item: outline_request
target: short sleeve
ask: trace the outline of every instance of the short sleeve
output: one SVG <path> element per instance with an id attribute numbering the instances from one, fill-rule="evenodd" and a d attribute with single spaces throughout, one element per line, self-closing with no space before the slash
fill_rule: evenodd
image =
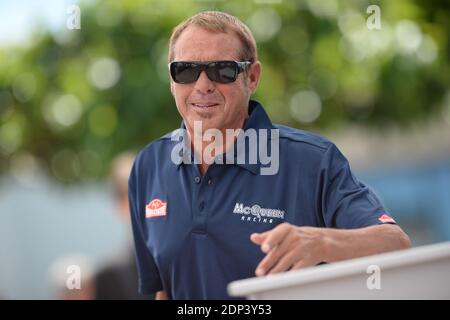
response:
<path id="1" fill-rule="evenodd" d="M 385 223 L 396 223 L 387 213 L 380 200 L 370 188 L 356 178 L 352 172 L 349 164 L 347 160 L 333 143 L 325 153 L 321 165 L 320 173 L 321 187 L 320 200 L 323 217 L 327 227 L 341 228 L 346 229 L 358 228 Z"/>
<path id="2" fill-rule="evenodd" d="M 144 216 L 139 209 L 138 202 L 138 195 L 136 191 L 135 184 L 136 182 L 135 167 L 134 165 L 130 175 L 128 193 L 132 230 L 135 247 L 135 251 L 138 273 L 138 289 L 140 294 L 152 294 L 158 291 L 162 290 L 162 285 L 159 271 L 153 257 L 146 244 L 143 229 L 145 226 L 143 219 Z"/>

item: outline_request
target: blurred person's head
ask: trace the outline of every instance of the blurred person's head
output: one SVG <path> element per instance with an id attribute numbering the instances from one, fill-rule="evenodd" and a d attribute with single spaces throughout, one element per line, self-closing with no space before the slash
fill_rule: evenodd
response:
<path id="1" fill-rule="evenodd" d="M 118 210 L 117 211 L 122 219 L 128 223 L 130 221 L 128 199 L 128 180 L 131 170 L 135 156 L 134 154 L 127 152 L 120 154 L 113 159 L 111 166 L 110 173 L 110 177 L 114 194 L 115 199 Z"/>
<path id="2" fill-rule="evenodd" d="M 60 257 L 53 262 L 50 267 L 50 274 L 51 294 L 53 298 L 63 300 L 90 300 L 95 299 L 95 287 L 93 281 L 94 269 L 90 261 L 85 256 L 73 254 Z"/>
<path id="3" fill-rule="evenodd" d="M 174 28 L 169 45 L 169 62 L 198 62 L 227 61 L 252 62 L 237 74 L 236 80 L 228 83 L 221 83 L 210 80 L 205 71 L 201 72 L 197 80 L 190 83 L 178 83 L 171 77 L 170 87 L 179 112 L 183 118 L 186 128 L 192 133 L 194 129 L 194 121 L 202 121 L 202 130 L 213 128 L 221 130 L 241 128 L 248 115 L 248 103 L 251 95 L 256 89 L 260 75 L 261 68 L 257 55 L 256 42 L 249 28 L 237 18 L 226 13 L 214 11 L 205 11 L 197 14 L 184 21 Z M 233 73 L 231 68 L 223 72 L 229 74 Z"/>

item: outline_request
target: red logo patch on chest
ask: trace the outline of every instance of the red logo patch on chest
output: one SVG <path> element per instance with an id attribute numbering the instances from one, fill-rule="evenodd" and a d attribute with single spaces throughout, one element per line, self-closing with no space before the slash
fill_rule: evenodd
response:
<path id="1" fill-rule="evenodd" d="M 165 202 L 159 199 L 156 198 L 152 200 L 146 205 L 146 218 L 151 218 L 155 217 L 166 216 L 167 214 L 167 202 Z"/>

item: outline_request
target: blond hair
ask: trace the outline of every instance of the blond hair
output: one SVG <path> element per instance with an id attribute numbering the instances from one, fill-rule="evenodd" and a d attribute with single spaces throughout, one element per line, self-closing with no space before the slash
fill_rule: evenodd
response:
<path id="1" fill-rule="evenodd" d="M 226 33 L 230 31 L 234 32 L 239 38 L 242 44 L 242 47 L 239 54 L 241 60 L 247 60 L 252 62 L 257 61 L 257 51 L 256 42 L 250 29 L 241 21 L 237 18 L 229 14 L 218 11 L 204 11 L 193 16 L 182 22 L 174 28 L 170 38 L 168 59 L 171 63 L 174 58 L 174 47 L 179 37 L 186 28 L 192 25 L 205 29 L 212 32 L 222 33 Z"/>

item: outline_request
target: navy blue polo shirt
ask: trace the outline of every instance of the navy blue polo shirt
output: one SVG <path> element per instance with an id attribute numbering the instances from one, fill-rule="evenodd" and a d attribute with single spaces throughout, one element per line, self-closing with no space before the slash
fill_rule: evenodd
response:
<path id="1" fill-rule="evenodd" d="M 253 277 L 256 267 L 264 257 L 264 253 L 249 239 L 252 233 L 270 230 L 280 223 L 286 222 L 299 226 L 307 226 L 351 229 L 391 222 L 380 201 L 372 191 L 354 176 L 346 159 L 333 143 L 324 138 L 312 133 L 279 125 L 272 124 L 263 108 L 257 101 L 249 100 L 249 118 L 245 121 L 244 129 L 279 129 L 279 168 L 277 173 L 272 175 L 260 175 L 262 163 L 250 164 L 213 163 L 202 177 L 197 164 L 175 163 L 170 159 L 172 151 L 178 142 L 172 140 L 170 133 L 148 145 L 137 155 L 129 180 L 129 198 L 139 277 L 139 292 L 148 294 L 165 289 L 170 299 L 229 299 L 226 288 L 231 281 Z"/>

